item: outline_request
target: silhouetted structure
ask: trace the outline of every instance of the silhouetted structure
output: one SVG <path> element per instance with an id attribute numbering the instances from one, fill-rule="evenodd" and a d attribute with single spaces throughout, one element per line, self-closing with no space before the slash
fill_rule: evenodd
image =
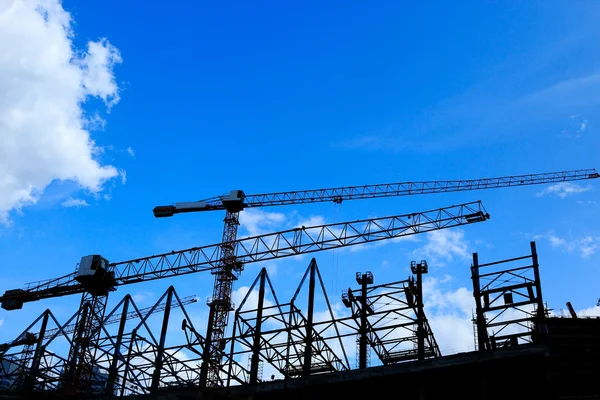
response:
<path id="1" fill-rule="evenodd" d="M 224 338 L 220 345 L 225 356 L 218 378 L 226 384 L 217 388 L 202 384 L 202 367 L 205 339 L 198 332 L 186 309 L 196 299 L 180 298 L 173 287 L 169 288 L 152 307 L 139 309 L 129 294 L 100 321 L 96 340 L 86 343 L 94 361 L 87 365 L 76 393 L 69 389 L 69 360 L 78 344 L 78 322 L 88 310 L 84 306 L 63 325 L 47 309 L 12 342 L 0 346 L 0 392 L 4 398 L 148 398 L 161 393 L 171 399 L 208 398 L 220 399 L 231 398 L 277 399 L 330 398 L 333 391 L 338 396 L 366 395 L 380 399 L 393 389 L 404 397 L 424 399 L 455 397 L 471 399 L 542 398 L 557 399 L 599 397 L 600 351 L 600 319 L 549 317 L 543 305 L 536 245 L 532 241 L 530 255 L 481 264 L 478 253 L 473 254 L 472 274 L 477 317 L 478 351 L 442 356 L 426 317 L 422 289 L 422 274 L 429 270 L 425 260 L 410 263 L 412 275 L 407 280 L 377 285 L 371 272 L 356 274 L 359 289 L 349 289 L 343 293 L 342 302 L 348 307 L 349 315 L 337 316 L 332 309 L 315 258 L 311 261 L 292 299 L 283 303 L 278 300 L 266 270 L 262 269 L 235 312 L 232 336 Z M 355 369 L 348 356 L 347 339 L 355 339 L 358 345 Z M 376 357 L 378 366 L 368 366 L 371 353 Z M 169 328 L 175 322 L 182 330 Z"/>

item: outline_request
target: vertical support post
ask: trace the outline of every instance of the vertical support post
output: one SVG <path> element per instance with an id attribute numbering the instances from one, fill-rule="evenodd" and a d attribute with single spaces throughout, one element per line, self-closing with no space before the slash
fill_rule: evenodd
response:
<path id="1" fill-rule="evenodd" d="M 209 306 L 209 316 L 207 326 L 207 331 L 205 339 L 202 357 L 202 361 L 200 373 L 200 387 L 207 387 L 208 373 L 210 360 L 211 350 L 211 338 L 213 334 L 213 330 L 215 309 L 215 303 L 211 302 Z"/>
<path id="2" fill-rule="evenodd" d="M 534 275 L 536 290 L 537 299 L 536 297 L 537 309 L 537 317 L 542 320 L 545 316 L 544 305 L 542 296 L 541 285 L 541 281 L 539 271 L 538 257 L 536 249 L 536 245 L 534 241 L 530 242 L 532 258 L 532 263 Z"/>
<path id="3" fill-rule="evenodd" d="M 118 364 L 121 358 L 121 349 L 126 322 L 127 320 L 129 305 L 131 297 L 127 295 L 124 300 L 120 323 L 114 350 L 107 380 L 107 384 L 105 392 L 105 395 L 112 396 L 114 391 L 114 386 L 116 381 L 118 368 Z"/>
<path id="4" fill-rule="evenodd" d="M 43 343 L 49 317 L 50 310 L 45 310 L 41 325 L 36 344 L 36 347 L 33 358 L 30 371 L 26 378 L 24 386 L 24 397 L 25 399 L 29 398 L 34 389 L 38 371 L 42 355 L 44 348 Z"/>
<path id="5" fill-rule="evenodd" d="M 289 311 L 287 324 L 286 328 L 287 332 L 287 344 L 285 348 L 285 369 L 286 373 L 284 377 L 284 387 L 287 387 L 287 381 L 289 376 L 288 374 L 290 370 L 292 365 L 290 362 L 290 354 L 292 346 L 293 340 L 292 330 L 294 318 L 294 314 L 296 311 L 295 302 L 295 298 L 292 298 L 289 307 Z"/>
<path id="6" fill-rule="evenodd" d="M 416 270 L 416 274 L 417 280 L 416 284 L 417 290 L 417 328 L 418 360 L 425 360 L 425 338 L 426 334 L 424 326 L 423 294 L 422 293 L 422 277 L 423 271 L 420 265 Z"/>
<path id="7" fill-rule="evenodd" d="M 151 387 L 151 392 L 156 392 L 158 388 L 160 381 L 160 376 L 162 368 L 164 356 L 164 348 L 170 314 L 174 288 L 170 287 L 168 291 L 164 313 L 162 326 L 161 333 L 157 355 L 155 362 L 155 369 L 153 373 Z"/>
<path id="8" fill-rule="evenodd" d="M 228 369 L 226 386 L 227 390 L 226 396 L 229 396 L 229 392 L 231 384 L 231 380 L 233 368 L 233 360 L 236 341 L 237 328 L 239 319 L 240 311 L 238 308 L 235 312 L 234 321 L 231 339 L 230 350 L 229 360 L 230 360 Z"/>
<path id="9" fill-rule="evenodd" d="M 261 339 L 262 321 L 265 292 L 266 274 L 266 269 L 262 268 L 260 275 L 260 284 L 255 327 L 252 350 L 249 384 L 256 384 L 258 381 L 258 375 L 260 356 L 259 358 Z"/>
<path id="10" fill-rule="evenodd" d="M 302 376 L 307 376 L 311 375 L 313 332 L 314 297 L 315 289 L 315 278 L 316 262 L 313 258 L 310 265 L 309 287 L 308 308 L 306 330 L 305 347 Z"/>
<path id="11" fill-rule="evenodd" d="M 131 336 L 131 342 L 130 340 L 127 356 L 125 363 L 125 369 L 123 375 L 123 381 L 121 385 L 120 396 L 118 397 L 122 398 L 125 394 L 127 380 L 130 370 L 130 366 L 132 361 L 132 357 L 133 349 L 134 348 L 137 335 L 137 328 L 132 331 Z"/>
<path id="12" fill-rule="evenodd" d="M 539 268 L 538 257 L 536 249 L 536 244 L 533 240 L 530 243 L 532 258 L 532 264 L 534 275 L 536 294 L 536 307 L 537 307 L 535 320 L 535 324 L 537 331 L 537 335 L 539 340 L 544 341 L 547 339 L 547 326 L 545 322 L 546 317 L 542 294 L 541 285 L 541 280 L 539 272 Z"/>
<path id="13" fill-rule="evenodd" d="M 361 307 L 359 339 L 359 369 L 363 369 L 367 368 L 367 333 L 368 329 L 367 322 L 367 284 L 368 282 L 366 274 L 363 274 L 361 281 L 361 294 L 360 301 Z"/>
<path id="14" fill-rule="evenodd" d="M 487 329 L 481 301 L 481 296 L 479 272 L 478 254 L 473 252 L 473 263 L 471 268 L 473 287 L 473 294 L 476 306 L 476 316 L 477 336 L 478 350 L 483 353 L 488 348 L 487 343 Z"/>

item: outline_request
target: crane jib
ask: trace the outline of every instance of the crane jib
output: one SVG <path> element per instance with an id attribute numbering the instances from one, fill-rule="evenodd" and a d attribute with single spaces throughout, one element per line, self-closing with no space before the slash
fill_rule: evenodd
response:
<path id="1" fill-rule="evenodd" d="M 233 244 L 236 259 L 241 265 L 261 261 L 390 239 L 489 220 L 489 215 L 480 201 L 414 213 L 307 227 L 305 226 L 268 234 L 237 239 Z M 86 279 L 78 279 L 75 274 L 70 275 L 71 280 L 54 280 L 41 282 L 39 288 L 31 284 L 27 290 L 18 289 L 6 292 L 0 299 L 3 309 L 20 309 L 24 303 L 40 299 L 90 291 L 88 285 L 105 290 L 112 290 L 116 287 L 134 283 L 205 271 L 211 271 L 222 267 L 224 263 L 220 251 L 222 243 L 205 246 L 187 249 L 116 263 L 109 264 L 107 270 Z M 52 287 L 48 282 L 59 282 Z M 102 267 L 96 267 L 93 271 L 100 271 Z M 93 258 L 102 261 L 102 257 L 98 256 Z"/>
<path id="2" fill-rule="evenodd" d="M 341 203 L 350 200 L 416 195 L 510 187 L 535 185 L 591 179 L 595 179 L 600 177 L 596 169 L 581 169 L 576 170 L 486 178 L 459 180 L 414 181 L 318 189 L 280 192 L 246 195 L 242 190 L 232 190 L 229 194 L 192 202 L 178 203 L 174 205 L 160 206 L 155 207 L 153 211 L 155 217 L 168 217 L 180 213 L 223 210 L 240 211 L 245 208 L 325 202 Z"/>

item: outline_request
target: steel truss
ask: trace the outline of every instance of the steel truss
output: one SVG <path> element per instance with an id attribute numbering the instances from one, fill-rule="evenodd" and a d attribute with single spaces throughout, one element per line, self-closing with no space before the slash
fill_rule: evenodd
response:
<path id="1" fill-rule="evenodd" d="M 369 272 L 363 274 L 357 272 L 357 282 L 361 285 L 361 289 L 350 289 L 342 295 L 343 304 L 350 309 L 352 314 L 351 319 L 355 324 L 357 331 L 358 355 L 357 360 L 358 368 L 366 368 L 370 357 L 367 345 L 371 348 L 383 365 L 387 365 L 410 360 L 422 360 L 428 358 L 440 357 L 441 353 L 424 312 L 422 292 L 421 274 L 427 272 L 426 262 L 422 260 L 421 264 L 411 263 L 412 271 L 416 274 L 416 278 L 410 277 L 406 280 L 374 286 L 370 286 L 373 282 L 373 275 Z"/>
<path id="2" fill-rule="evenodd" d="M 116 286 L 209 270 L 216 275 L 213 297 L 209 301 L 210 310 L 208 327 L 202 356 L 200 385 L 204 387 L 218 387 L 223 385 L 220 372 L 223 368 L 222 361 L 227 343 L 225 335 L 229 314 L 234 308 L 231 299 L 233 284 L 245 264 L 348 246 L 395 238 L 485 221 L 490 218 L 480 201 L 431 210 L 395 216 L 297 228 L 248 238 L 236 239 L 239 211 L 228 211 L 226 219 L 227 228 L 221 243 L 127 261 L 108 265 L 110 270 L 105 272 L 108 282 L 100 275 L 98 283 L 103 289 L 107 284 L 110 290 L 99 293 L 88 293 L 86 287 L 71 275 L 61 278 L 32 284 L 25 290 L 20 289 L 9 291 L 1 298 L 2 306 L 7 309 L 19 309 L 25 302 L 80 292 L 84 293 L 82 300 L 81 313 L 77 316 L 75 333 L 63 385 L 66 392 L 75 393 L 88 392 L 99 378 L 89 366 L 98 364 L 96 357 L 101 357 L 94 346 L 99 340 L 107 296 Z"/>
<path id="3" fill-rule="evenodd" d="M 548 316 L 543 302 L 537 252 L 535 242 L 531 241 L 530 245 L 531 251 L 530 255 L 499 261 L 484 264 L 480 264 L 477 252 L 473 254 L 473 263 L 471 267 L 473 287 L 473 293 L 476 305 L 476 315 L 474 319 L 478 350 L 483 351 L 539 341 L 543 341 L 546 335 L 545 318 Z M 531 262 L 527 265 L 522 265 L 523 262 Z"/>
<path id="4" fill-rule="evenodd" d="M 131 342 L 131 335 L 125 331 L 126 322 L 135 319 L 141 320 L 137 328 L 148 326 L 145 321 L 149 316 L 158 312 L 196 302 L 195 297 L 177 298 L 168 303 L 164 302 L 165 295 L 152 307 L 138 309 L 129 294 L 101 321 L 93 340 L 86 342 L 86 353 L 94 356 L 92 360 L 86 359 L 85 364 L 72 359 L 73 354 L 83 354 L 80 331 L 83 322 L 89 314 L 89 305 L 84 302 L 81 308 L 65 324 L 60 324 L 48 309 L 43 313 L 13 341 L 0 346 L 0 378 L 2 382 L 0 392 L 22 392 L 26 396 L 35 397 L 34 393 L 54 391 L 62 396 L 87 394 L 92 395 L 115 393 L 120 388 L 119 384 L 126 381 L 123 376 L 124 365 L 130 361 L 122 358 Z M 109 329 L 119 323 L 117 334 Z M 79 373 L 77 380 L 73 383 L 73 373 Z M 59 351 L 55 352 L 50 349 L 63 350 L 63 354 Z M 154 337 L 150 330 L 150 338 Z"/>
<path id="5" fill-rule="evenodd" d="M 232 336 L 223 338 L 223 363 L 217 373 L 218 379 L 228 386 L 260 383 L 275 375 L 288 379 L 351 369 L 344 341 L 362 333 L 358 316 L 361 312 L 360 306 L 352 302 L 350 315 L 337 316 L 331 306 L 316 260 L 312 259 L 292 299 L 286 303 L 279 302 L 266 270 L 262 269 L 235 312 Z M 196 390 L 212 390 L 202 383 L 202 366 L 206 341 L 195 327 L 185 307 L 193 300 L 180 297 L 171 286 L 152 307 L 139 309 L 130 295 L 125 296 L 101 321 L 95 339 L 87 344 L 94 357 L 85 367 L 86 385 L 77 385 L 78 395 L 95 396 L 119 396 L 152 394 L 175 388 L 192 388 Z M 9 383 L 1 388 L 6 393 L 22 393 L 33 398 L 41 394 L 54 394 L 58 397 L 73 394 L 73 386 L 66 386 L 73 361 L 69 358 L 82 344 L 76 342 L 83 315 L 87 311 L 85 305 L 64 324 L 60 325 L 48 309 L 13 341 L 0 347 L 0 381 Z M 368 288 L 368 303 L 374 310 L 368 316 L 367 342 L 383 363 L 388 364 L 418 358 L 418 352 L 412 348 L 418 341 L 418 289 L 413 277 L 407 280 Z M 439 351 L 425 318 L 423 322 L 428 337 L 424 357 L 439 356 Z M 181 330 L 169 329 L 174 318 L 178 318 L 177 325 L 181 324 Z M 50 346 L 60 351 L 52 352 Z"/>
<path id="6" fill-rule="evenodd" d="M 268 364 L 273 372 L 286 378 L 291 378 L 319 373 L 341 371 L 350 369 L 339 328 L 332 309 L 315 259 L 313 257 L 291 301 L 287 303 L 279 303 L 266 270 L 263 268 L 235 313 L 235 317 L 229 359 L 237 359 L 241 365 L 245 356 L 249 361 L 249 367 L 244 372 L 245 382 L 253 384 L 263 380 L 259 373 L 264 364 Z M 326 307 L 326 319 L 318 321 L 314 320 L 315 301 Z M 308 278 L 307 304 L 305 313 L 299 306 L 299 296 Z M 246 308 L 249 296 L 258 293 L 256 308 Z M 228 385 L 233 377 L 233 373 L 228 373 Z M 266 299 L 267 289 L 271 294 L 271 299 Z M 339 346 L 340 355 L 332 349 Z M 316 295 L 317 284 L 321 292 Z"/>

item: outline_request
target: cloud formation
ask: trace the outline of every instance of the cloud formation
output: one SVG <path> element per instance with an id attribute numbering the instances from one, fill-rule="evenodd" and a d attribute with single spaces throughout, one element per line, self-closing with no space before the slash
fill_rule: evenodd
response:
<path id="1" fill-rule="evenodd" d="M 86 207 L 90 205 L 85 201 L 86 200 L 69 198 L 60 204 L 64 207 Z"/>
<path id="2" fill-rule="evenodd" d="M 544 234 L 535 235 L 533 239 L 545 239 L 554 247 L 570 253 L 577 250 L 582 258 L 588 258 L 594 255 L 600 247 L 600 238 L 591 236 L 586 236 L 574 239 L 567 239 L 563 237 L 560 237 L 551 232 Z"/>
<path id="3" fill-rule="evenodd" d="M 118 50 L 105 39 L 88 42 L 86 50 L 74 48 L 71 14 L 64 10 L 59 0 L 8 0 L 0 3 L 0 94 L 0 162 L 0 222 L 8 222 L 9 212 L 35 203 L 49 184 L 56 180 L 76 181 L 82 188 L 93 193 L 101 192 L 104 182 L 119 175 L 115 166 L 101 164 L 97 157 L 103 152 L 91 137 L 90 128 L 98 125 L 99 114 L 87 115 L 83 105 L 91 98 L 99 98 L 109 110 L 119 101 L 119 91 L 113 72 L 114 66 L 122 61 Z"/>
<path id="4" fill-rule="evenodd" d="M 240 213 L 240 227 L 246 231 L 248 236 L 256 236 L 274 231 L 281 227 L 282 223 L 287 219 L 284 213 L 277 213 L 267 212 L 257 209 L 247 209 Z"/>
<path id="5" fill-rule="evenodd" d="M 549 186 L 542 191 L 537 193 L 537 196 L 540 197 L 547 195 L 554 195 L 562 199 L 563 199 L 570 195 L 580 193 L 586 192 L 592 189 L 590 185 L 585 187 L 574 183 L 568 182 L 560 182 Z"/>
<path id="6" fill-rule="evenodd" d="M 459 352 L 474 350 L 474 340 L 472 315 L 475 305 L 472 293 L 469 289 L 462 287 L 454 289 L 447 286 L 453 278 L 447 276 L 443 281 L 433 277 L 427 277 L 423 284 L 423 295 L 425 302 L 425 313 L 429 321 L 435 337 L 443 354 L 451 354 Z"/>
<path id="7" fill-rule="evenodd" d="M 472 253 L 469 249 L 469 241 L 465 239 L 465 231 L 461 229 L 445 229 L 428 232 L 426 236 L 426 244 L 423 246 L 414 250 L 411 255 L 420 259 L 426 259 L 430 265 L 442 266 L 456 259 L 461 260 L 466 260 L 470 259 Z"/>

